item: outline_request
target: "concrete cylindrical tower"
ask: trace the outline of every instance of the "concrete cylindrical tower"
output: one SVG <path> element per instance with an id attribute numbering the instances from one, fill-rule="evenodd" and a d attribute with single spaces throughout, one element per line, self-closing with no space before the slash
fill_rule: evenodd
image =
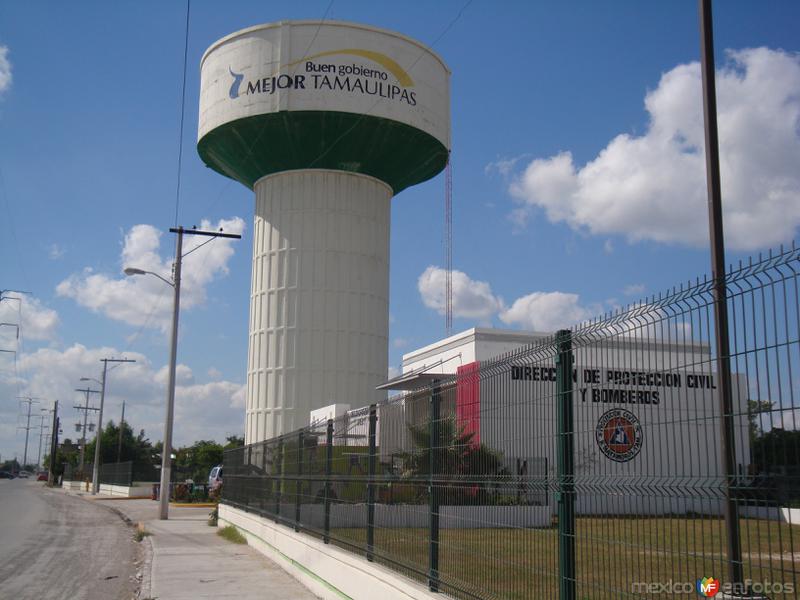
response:
<path id="1" fill-rule="evenodd" d="M 387 376 L 388 334 L 390 199 L 401 190 L 437 175 L 446 165 L 450 141 L 449 70 L 434 53 L 411 39 L 392 32 L 346 23 L 301 21 L 262 25 L 237 32 L 213 44 L 202 58 L 198 152 L 208 166 L 254 190 L 256 197 L 251 295 L 245 440 L 249 444 L 307 425 L 309 411 L 335 402 L 361 406 L 379 399 L 374 387 Z"/>

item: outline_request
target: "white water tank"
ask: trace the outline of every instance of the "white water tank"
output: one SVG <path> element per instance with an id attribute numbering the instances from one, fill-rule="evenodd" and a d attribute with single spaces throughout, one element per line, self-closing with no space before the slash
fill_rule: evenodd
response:
<path id="1" fill-rule="evenodd" d="M 449 71 L 438 56 L 421 44 L 397 33 L 350 23 L 306 21 L 288 21 L 252 27 L 232 34 L 211 45 L 202 59 L 198 151 L 206 165 L 254 190 L 256 199 L 250 312 L 245 443 L 267 439 L 306 425 L 310 410 L 336 403 L 363 406 L 381 398 L 374 388 L 387 377 L 388 358 L 390 201 L 399 191 L 437 175 L 448 163 L 450 141 Z"/>

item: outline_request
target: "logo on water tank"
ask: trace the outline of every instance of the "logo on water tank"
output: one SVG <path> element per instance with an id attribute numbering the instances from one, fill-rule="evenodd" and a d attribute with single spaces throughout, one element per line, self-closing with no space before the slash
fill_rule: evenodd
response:
<path id="1" fill-rule="evenodd" d="M 229 66 L 229 71 L 231 75 L 234 79 L 229 91 L 229 97 L 232 99 L 236 99 L 239 95 L 239 88 L 245 75 L 242 74 L 234 73 Z"/>
<path id="2" fill-rule="evenodd" d="M 600 418 L 596 427 L 596 440 L 600 449 L 606 457 L 617 462 L 626 462 L 631 460 L 640 452 L 643 440 L 641 425 L 637 416 L 627 410 L 618 408 L 607 411 Z"/>

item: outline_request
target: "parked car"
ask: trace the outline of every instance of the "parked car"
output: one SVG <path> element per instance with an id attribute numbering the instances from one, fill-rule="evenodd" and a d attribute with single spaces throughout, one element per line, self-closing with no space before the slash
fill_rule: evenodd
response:
<path id="1" fill-rule="evenodd" d="M 29 478 L 31 474 L 30 472 L 26 471 L 19 471 L 18 476 L 18 477 L 23 478 Z"/>
<path id="2" fill-rule="evenodd" d="M 7 471 L 0 471 L 0 479 L 13 479 L 14 475 L 11 473 Z"/>
<path id="3" fill-rule="evenodd" d="M 43 471 L 37 474 L 37 481 L 48 481 L 48 473 Z"/>
<path id="4" fill-rule="evenodd" d="M 222 465 L 218 465 L 213 467 L 209 475 L 209 491 L 215 490 L 222 485 L 223 467 Z"/>

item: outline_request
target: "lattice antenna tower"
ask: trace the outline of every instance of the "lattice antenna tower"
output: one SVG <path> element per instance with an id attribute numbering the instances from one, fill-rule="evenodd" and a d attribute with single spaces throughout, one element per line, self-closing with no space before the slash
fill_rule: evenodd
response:
<path id="1" fill-rule="evenodd" d="M 450 155 L 445 172 L 445 227 L 444 235 L 445 257 L 446 285 L 445 296 L 445 323 L 446 335 L 449 336 L 453 334 L 453 301 L 452 278 L 452 250 L 453 238 L 452 231 L 453 225 L 452 216 L 452 161 Z"/>

